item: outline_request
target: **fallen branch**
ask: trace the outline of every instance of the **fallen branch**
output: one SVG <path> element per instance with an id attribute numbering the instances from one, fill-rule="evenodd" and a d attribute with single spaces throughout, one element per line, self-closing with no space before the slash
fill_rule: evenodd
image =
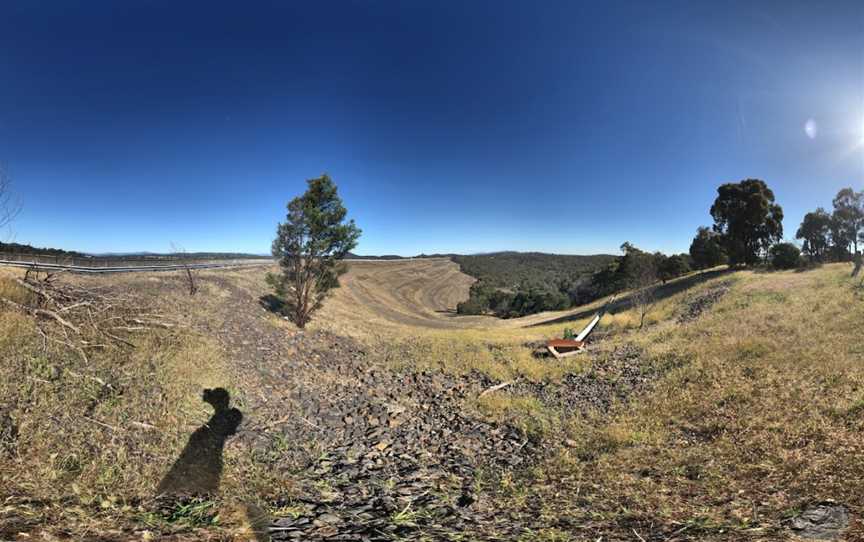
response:
<path id="1" fill-rule="evenodd" d="M 101 333 L 109 338 L 119 342 L 128 346 L 132 348 L 136 348 L 136 345 L 125 339 L 121 337 L 115 335 L 105 330 L 100 330 Z"/>
<path id="2" fill-rule="evenodd" d="M 146 423 L 137 421 L 132 421 L 131 420 L 130 425 L 141 428 L 146 430 L 159 431 L 159 429 L 155 426 L 151 424 Z"/>
<path id="3" fill-rule="evenodd" d="M 488 394 L 504 388 L 511 385 L 515 381 L 507 381 L 490 387 L 483 391 L 479 396 L 481 398 Z"/>
<path id="4" fill-rule="evenodd" d="M 22 305 L 0 296 L 0 301 L 8 306 L 24 312 L 28 312 L 37 316 L 40 316 L 52 319 L 56 321 L 60 324 L 80 335 L 80 329 L 63 318 L 53 311 Z"/>
<path id="5" fill-rule="evenodd" d="M 46 292 L 19 278 L 14 278 L 15 282 L 22 287 L 49 301 L 52 301 L 52 297 Z"/>
<path id="6" fill-rule="evenodd" d="M 118 432 L 119 429 L 115 427 L 95 419 L 89 417 L 84 415 L 80 416 L 86 420 L 110 430 L 113 432 Z"/>
<path id="7" fill-rule="evenodd" d="M 146 331 L 148 328 L 144 326 L 115 326 L 111 329 L 116 330 L 130 332 Z"/>
<path id="8" fill-rule="evenodd" d="M 137 324 L 144 326 L 151 326 L 160 327 L 166 329 L 170 329 L 174 327 L 174 324 L 158 321 L 141 320 L 134 318 L 129 318 L 128 321 Z"/>
<path id="9" fill-rule="evenodd" d="M 178 325 L 165 320 L 163 315 L 140 310 L 137 298 L 107 289 L 90 287 L 79 284 L 55 281 L 57 274 L 48 274 L 43 277 L 38 270 L 28 270 L 24 277 L 14 279 L 15 283 L 36 298 L 30 303 L 22 303 L 0 296 L 0 305 L 35 316 L 37 321 L 52 320 L 60 325 L 54 329 L 38 327 L 46 348 L 49 341 L 63 346 L 78 353 L 85 363 L 90 363 L 85 349 L 108 348 L 113 342 L 133 348 L 136 346 L 124 335 L 156 328 L 170 329 Z"/>

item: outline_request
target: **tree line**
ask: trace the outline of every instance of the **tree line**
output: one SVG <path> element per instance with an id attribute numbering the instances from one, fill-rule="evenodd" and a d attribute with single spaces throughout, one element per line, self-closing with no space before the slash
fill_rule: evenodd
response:
<path id="1" fill-rule="evenodd" d="M 658 282 L 664 282 L 692 271 L 689 254 L 680 254 L 668 256 L 660 252 L 644 252 L 628 242 L 621 245 L 622 255 L 573 256 L 531 253 L 501 253 L 486 255 L 454 256 L 462 271 L 479 279 L 471 288 L 469 299 L 457 305 L 457 313 L 468 315 L 486 314 L 504 318 L 513 318 L 545 311 L 563 310 L 588 303 L 598 298 L 626 289 L 636 289 Z"/>
<path id="2" fill-rule="evenodd" d="M 79 252 L 62 250 L 63 249 L 36 247 L 28 244 L 10 243 L 0 242 L 0 253 L 11 254 L 24 254 L 45 255 L 71 257 L 85 257 L 85 255 Z"/>
<path id="3" fill-rule="evenodd" d="M 680 254 L 668 256 L 659 251 L 653 253 L 641 250 L 629 242 L 625 242 L 621 246 L 622 255 L 616 258 L 605 267 L 592 275 L 590 282 L 584 285 L 579 292 L 579 304 L 588 303 L 598 298 L 625 290 L 637 290 L 670 280 L 691 272 L 692 268 L 692 260 L 688 254 Z"/>
<path id="4" fill-rule="evenodd" d="M 774 194 L 764 181 L 757 179 L 746 179 L 736 183 L 725 183 L 717 189 L 718 194 L 710 210 L 714 223 L 712 228 L 700 227 L 690 246 L 690 254 L 696 269 L 704 269 L 727 263 L 733 266 L 760 264 L 771 258 L 772 252 L 782 254 L 787 247 L 776 248 L 783 238 L 783 209 L 776 203 Z"/>
<path id="5" fill-rule="evenodd" d="M 548 254 L 542 253 L 499 252 L 495 253 L 472 255 L 454 255 L 450 258 L 459 265 L 462 272 L 477 279 L 470 289 L 469 299 L 457 305 L 457 313 L 469 315 L 487 314 L 505 318 L 515 317 L 550 310 L 563 310 L 578 303 L 579 289 L 589 280 L 592 273 L 615 258 L 610 255 L 593 255 L 589 256 Z"/>
<path id="6" fill-rule="evenodd" d="M 839 261 L 850 261 L 859 251 L 859 243 L 864 243 L 864 191 L 856 192 L 850 187 L 840 189 L 833 201 L 833 211 L 829 214 L 822 206 L 806 214 L 796 234 L 796 238 L 802 240 L 802 250 L 812 262 Z"/>
<path id="7" fill-rule="evenodd" d="M 764 181 L 756 179 L 749 179 L 736 183 L 728 183 L 718 187 L 718 195 L 710 211 L 715 224 L 710 228 L 701 226 L 691 244 L 689 253 L 695 268 L 704 269 L 727 263 L 732 266 L 766 264 L 782 269 L 796 268 L 806 262 L 849 261 L 859 252 L 858 243 L 864 242 L 864 191 L 856 192 L 851 188 L 842 188 L 833 199 L 833 210 L 830 214 L 822 207 L 806 214 L 796 234 L 796 239 L 802 240 L 802 248 L 790 242 L 783 242 L 783 210 Z"/>

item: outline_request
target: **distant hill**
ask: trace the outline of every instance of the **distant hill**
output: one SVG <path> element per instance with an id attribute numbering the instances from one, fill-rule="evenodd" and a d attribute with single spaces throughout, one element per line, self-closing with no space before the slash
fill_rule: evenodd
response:
<path id="1" fill-rule="evenodd" d="M 35 247 L 29 244 L 9 243 L 0 243 L 0 253 L 71 257 L 96 259 L 111 258 L 120 258 L 132 260 L 141 259 L 153 260 L 181 258 L 196 259 L 258 259 L 271 257 L 269 254 L 265 255 L 244 253 L 222 252 L 195 252 L 181 253 L 177 252 L 169 253 L 137 252 L 86 253 L 53 248 Z"/>
<path id="2" fill-rule="evenodd" d="M 478 279 L 471 289 L 470 298 L 459 305 L 458 312 L 465 314 L 492 314 L 503 317 L 513 317 L 545 311 L 567 309 L 577 301 L 579 288 L 590 279 L 592 274 L 612 262 L 616 256 L 602 254 L 596 255 L 563 255 L 534 252 L 498 252 L 465 256 L 457 255 L 450 257 L 459 265 L 462 272 Z"/>
<path id="3" fill-rule="evenodd" d="M 346 256 L 346 259 L 365 260 L 395 260 L 404 259 L 407 258 L 402 256 L 396 255 L 382 255 L 378 256 L 372 255 L 360 255 L 349 252 Z"/>
<path id="4" fill-rule="evenodd" d="M 68 251 L 60 249 L 36 247 L 28 244 L 10 243 L 4 243 L 0 242 L 0 253 L 11 254 L 29 254 L 44 255 L 59 256 L 80 257 L 84 257 L 85 255 L 81 253 L 73 251 Z"/>
<path id="5" fill-rule="evenodd" d="M 490 287 L 516 289 L 521 283 L 550 283 L 565 278 L 574 280 L 591 273 L 609 264 L 616 256 L 603 254 L 595 255 L 564 255 L 535 252 L 520 252 L 507 251 L 483 254 L 451 256 L 454 261 L 459 264 L 463 272 L 485 282 Z"/>

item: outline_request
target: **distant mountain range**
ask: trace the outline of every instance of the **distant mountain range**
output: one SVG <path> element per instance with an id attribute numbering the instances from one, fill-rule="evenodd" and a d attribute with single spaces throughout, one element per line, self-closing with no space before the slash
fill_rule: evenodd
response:
<path id="1" fill-rule="evenodd" d="M 182 257 L 201 259 L 235 259 L 268 258 L 272 257 L 270 253 L 201 252 L 177 252 L 161 253 L 146 251 L 114 252 L 87 253 L 60 249 L 36 247 L 26 244 L 0 242 L 0 253 L 55 255 L 84 258 L 157 258 Z M 384 255 L 362 255 L 349 252 L 346 258 L 361 260 L 393 260 L 427 258 L 463 258 L 467 257 L 502 258 L 536 258 L 566 256 L 558 254 L 535 252 L 499 251 L 501 252 L 478 253 L 463 255 L 452 253 L 421 254 L 414 256 L 404 256 L 388 254 Z M 575 258 L 587 258 L 590 256 L 571 256 Z"/>

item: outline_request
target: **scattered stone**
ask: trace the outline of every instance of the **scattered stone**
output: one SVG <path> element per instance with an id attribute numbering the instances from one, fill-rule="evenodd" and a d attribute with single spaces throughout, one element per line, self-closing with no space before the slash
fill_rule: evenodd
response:
<path id="1" fill-rule="evenodd" d="M 510 387 L 513 393 L 533 395 L 546 405 L 556 409 L 571 411 L 576 410 L 606 413 L 614 403 L 626 401 L 631 394 L 644 391 L 661 375 L 664 368 L 642 363 L 643 351 L 635 344 L 626 344 L 598 357 L 586 371 L 574 374 L 567 374 L 558 383 L 546 383 L 519 382 Z"/>
<path id="2" fill-rule="evenodd" d="M 239 299 L 218 315 L 222 323 L 219 338 L 234 361 L 244 389 L 244 422 L 231 444 L 267 462 L 267 468 L 291 480 L 291 493 L 271 504 L 274 509 L 284 509 L 289 517 L 273 518 L 269 529 L 272 541 L 451 539 L 453 534 L 470 534 L 476 539 L 515 540 L 545 526 L 541 503 L 528 502 L 517 511 L 496 508 L 491 492 L 476 489 L 480 473 L 519 476 L 520 471 L 531 467 L 548 449 L 508 423 L 485 421 L 464 407 L 467 400 L 474 400 L 485 390 L 500 383 L 479 372 L 458 376 L 434 370 L 394 369 L 376 361 L 350 338 L 309 330 L 288 335 L 278 326 L 254 324 L 244 307 L 256 305 L 247 291 L 226 280 L 218 285 Z M 625 346 L 596 358 L 587 372 L 567 375 L 557 384 L 540 384 L 517 381 L 495 393 L 529 394 L 556 408 L 606 411 L 614 403 L 648 386 L 660 373 L 641 362 L 642 352 L 636 346 Z M 218 274 L 207 279 L 220 282 Z"/>
<path id="3" fill-rule="evenodd" d="M 845 506 L 829 501 L 809 505 L 800 515 L 793 519 L 791 527 L 797 536 L 804 538 L 820 540 L 836 540 L 849 525 L 849 513 Z"/>
<path id="4" fill-rule="evenodd" d="M 727 293 L 731 286 L 731 281 L 727 281 L 719 283 L 691 299 L 684 310 L 678 317 L 677 322 L 680 324 L 689 322 L 695 320 L 704 312 L 709 309 Z"/>
<path id="5" fill-rule="evenodd" d="M 18 437 L 18 427 L 12 418 L 8 409 L 0 405 L 0 453 L 10 452 L 12 449 Z"/>

